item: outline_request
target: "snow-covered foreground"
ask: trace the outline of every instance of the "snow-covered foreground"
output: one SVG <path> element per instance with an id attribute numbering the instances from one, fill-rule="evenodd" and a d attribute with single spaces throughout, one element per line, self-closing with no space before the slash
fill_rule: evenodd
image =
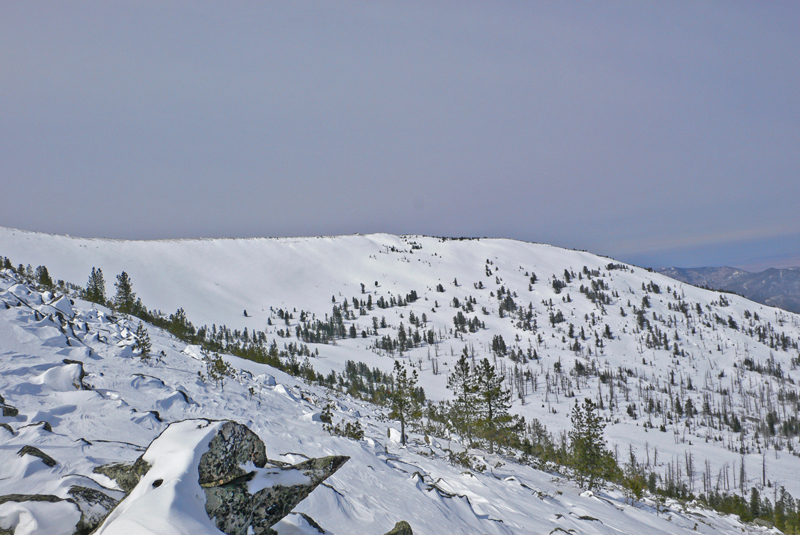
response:
<path id="1" fill-rule="evenodd" d="M 381 409 L 342 397 L 335 399 L 334 422 L 358 418 L 366 430 L 365 439 L 358 441 L 332 436 L 323 430 L 320 415 L 330 393 L 307 385 L 272 368 L 232 357 L 225 357 L 237 370 L 236 378 L 222 387 L 203 383 L 197 376 L 206 366 L 172 336 L 149 326 L 154 353 L 165 352 L 160 362 L 144 363 L 131 350 L 135 323 L 85 302 L 33 291 L 6 273 L 0 276 L 0 391 L 7 409 L 0 432 L 0 494 L 44 494 L 67 498 L 73 485 L 98 489 L 119 500 L 123 495 L 109 478 L 93 473 L 93 468 L 110 462 L 133 461 L 170 422 L 192 418 L 231 419 L 246 424 L 264 440 L 269 458 L 295 463 L 308 456 L 347 455 L 350 461 L 294 510 L 306 514 L 330 534 L 382 534 L 404 518 L 418 534 L 603 533 L 758 533 L 763 528 L 742 525 L 735 519 L 667 500 L 666 509 L 658 514 L 650 500 L 629 505 L 618 491 L 583 492 L 562 477 L 517 464 L 498 456 L 483 457 L 489 468 L 485 473 L 470 473 L 447 462 L 446 443 L 434 438 L 429 444 L 414 434 L 408 447 L 398 445 L 396 425 L 384 417 Z M 0 505 L 0 528 L 19 534 L 71 534 L 81 515 L 71 502 L 6 501 Z M 171 516 L 171 533 L 219 533 L 198 508 L 186 507 L 181 515 Z M 274 528 L 281 534 L 319 533 L 303 515 L 291 514 Z M 33 446 L 49 457 L 17 454 L 24 446 Z M 185 442 L 202 445 L 204 436 L 187 437 Z"/>

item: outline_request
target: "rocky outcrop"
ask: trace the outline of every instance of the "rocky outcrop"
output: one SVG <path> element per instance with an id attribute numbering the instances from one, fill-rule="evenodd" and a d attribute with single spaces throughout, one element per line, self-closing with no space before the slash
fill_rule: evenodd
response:
<path id="1" fill-rule="evenodd" d="M 336 472 L 349 458 L 333 456 L 309 460 L 294 466 L 280 466 L 269 462 L 262 470 L 220 486 L 204 488 L 206 495 L 206 510 L 210 518 L 214 519 L 218 529 L 228 534 L 245 533 L 249 527 L 255 535 L 275 533 L 270 527 L 289 514 L 294 507 L 307 496 L 323 481 Z M 251 493 L 254 480 L 265 477 L 275 483 Z"/>
<path id="2" fill-rule="evenodd" d="M 49 432 L 53 432 L 52 427 L 50 423 L 46 421 L 38 421 L 23 426 L 19 429 L 23 429 L 25 428 L 41 426 L 44 431 Z"/>
<path id="3" fill-rule="evenodd" d="M 84 368 L 84 363 L 80 361 L 69 359 L 63 359 L 63 363 L 68 365 L 73 364 L 79 366 L 79 373 L 74 384 L 75 387 L 81 390 L 90 390 L 91 388 L 84 383 L 83 380 L 86 375 Z"/>
<path id="4" fill-rule="evenodd" d="M 8 417 L 16 417 L 18 414 L 18 409 L 10 405 L 7 405 L 3 396 L 0 394 L 0 407 L 2 407 L 2 415 Z"/>
<path id="5" fill-rule="evenodd" d="M 133 463 L 112 463 L 95 468 L 94 472 L 114 480 L 129 500 L 156 491 L 162 485 L 174 485 L 164 473 L 163 460 L 157 456 L 166 449 L 153 446 L 166 434 L 170 451 L 193 429 L 210 438 L 189 440 L 186 451 L 195 456 L 196 473 L 169 473 L 175 478 L 194 477 L 205 494 L 205 510 L 208 517 L 220 530 L 229 535 L 248 533 L 256 535 L 273 535 L 271 527 L 283 518 L 321 483 L 344 465 L 349 457 L 333 456 L 308 460 L 295 465 L 269 460 L 263 443 L 258 436 L 245 426 L 232 421 L 216 422 L 205 420 L 177 422 L 178 428 L 171 427 L 152 443 L 146 452 Z M 75 535 L 83 535 L 93 532 L 106 519 L 113 524 L 116 506 L 120 504 L 118 491 L 100 490 L 82 486 L 71 486 L 66 498 L 49 495 L 12 495 L 0 497 L 0 504 L 9 501 L 69 502 L 80 510 L 80 519 L 75 527 Z M 17 453 L 21 456 L 34 455 L 51 467 L 58 463 L 34 446 L 25 446 Z M 390 534 L 411 535 L 410 527 L 401 521 Z M 119 509 L 123 513 L 136 511 L 128 506 Z M 325 531 L 308 518 L 310 524 L 321 532 Z"/>
<path id="6" fill-rule="evenodd" d="M 257 435 L 245 426 L 232 421 L 225 422 L 216 435 L 211 441 L 207 451 L 202 455 L 198 469 L 200 485 L 205 488 L 225 485 L 245 476 L 250 473 L 244 466 L 253 465 L 258 468 L 263 468 L 268 460 L 264 444 Z"/>
<path id="7" fill-rule="evenodd" d="M 81 517 L 75 529 L 75 535 L 82 535 L 91 533 L 100 523 L 111 510 L 117 505 L 118 501 L 105 493 L 95 489 L 81 486 L 73 485 L 68 492 L 69 500 L 77 505 L 81 512 Z"/>
<path id="8" fill-rule="evenodd" d="M 54 467 L 57 463 L 57 461 L 37 448 L 29 445 L 26 445 L 16 453 L 21 457 L 28 455 L 34 456 L 41 459 L 43 463 L 49 467 Z"/>
<path id="9" fill-rule="evenodd" d="M 309 460 L 293 466 L 283 463 L 269 462 L 263 442 L 245 426 L 231 421 L 225 423 L 210 443 L 208 451 L 202 456 L 199 467 L 200 483 L 206 494 L 206 512 L 222 532 L 229 534 L 251 532 L 257 535 L 275 533 L 269 528 L 284 517 L 322 482 L 339 469 L 349 458 L 335 456 Z"/>
<path id="10" fill-rule="evenodd" d="M 142 476 L 150 469 L 150 465 L 140 457 L 133 463 L 112 463 L 94 468 L 93 472 L 104 475 L 115 481 L 121 489 L 128 493 L 138 484 Z"/>
<path id="11" fill-rule="evenodd" d="M 248 533 L 256 535 L 268 535 L 276 533 L 270 528 L 283 518 L 321 483 L 339 469 L 349 458 L 340 455 L 308 460 L 295 465 L 268 460 L 265 445 L 258 436 L 245 426 L 232 421 L 188 420 L 174 423 L 150 444 L 146 452 L 133 463 L 117 463 L 96 468 L 94 472 L 103 474 L 114 480 L 128 494 L 118 512 L 112 511 L 100 529 L 101 532 L 126 516 L 144 514 L 144 501 L 140 507 L 137 501 L 168 486 L 177 504 L 183 499 L 179 493 L 186 492 L 193 496 L 195 492 L 181 483 L 192 476 L 205 494 L 205 511 L 209 518 L 221 531 L 230 535 Z M 178 455 L 174 459 L 194 457 L 195 461 L 177 470 L 165 456 Z M 185 454 L 177 451 L 184 444 Z"/>
<path id="12" fill-rule="evenodd" d="M 23 503 L 28 502 L 42 502 L 55 504 L 69 502 L 80 511 L 80 519 L 73 530 L 73 535 L 86 535 L 92 532 L 111 509 L 117 504 L 116 500 L 99 491 L 84 487 L 74 486 L 68 491 L 69 497 L 65 499 L 54 495 L 31 495 L 15 494 L 0 496 L 0 505 L 9 502 Z M 7 531 L 0 528 L 0 535 L 13 534 L 16 528 L 13 526 Z"/>
<path id="13" fill-rule="evenodd" d="M 412 529 L 409 524 L 405 521 L 400 521 L 396 523 L 393 529 L 386 533 L 385 535 L 413 535 Z"/>

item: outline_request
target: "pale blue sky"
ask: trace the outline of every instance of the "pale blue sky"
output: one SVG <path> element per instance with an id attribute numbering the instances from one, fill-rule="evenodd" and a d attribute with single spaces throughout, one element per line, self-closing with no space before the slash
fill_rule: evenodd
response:
<path id="1" fill-rule="evenodd" d="M 141 238 L 284 236 L 381 232 L 506 237 L 583 249 L 650 266 L 800 264 L 800 4 L 796 2 L 495 2 L 0 2 L 0 173 L 3 195 L 0 225 L 86 237 Z"/>

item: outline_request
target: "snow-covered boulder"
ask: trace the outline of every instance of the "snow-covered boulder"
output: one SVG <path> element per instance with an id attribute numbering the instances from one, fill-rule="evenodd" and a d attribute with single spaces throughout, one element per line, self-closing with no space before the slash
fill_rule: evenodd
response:
<path id="1" fill-rule="evenodd" d="M 273 375 L 264 373 L 266 374 L 260 374 L 255 377 L 255 382 L 267 386 L 273 387 L 277 384 L 275 379 Z"/>
<path id="2" fill-rule="evenodd" d="M 56 301 L 49 304 L 63 314 L 67 318 L 72 318 L 75 316 L 75 312 L 71 304 L 70 300 L 66 296 L 62 296 Z"/>
<path id="3" fill-rule="evenodd" d="M 271 533 L 270 527 L 285 516 L 323 481 L 341 467 L 349 458 L 335 456 L 309 460 L 293 466 L 268 460 L 264 445 L 258 436 L 245 426 L 232 421 L 214 421 L 201 419 L 173 423 L 151 443 L 146 452 L 133 464 L 101 467 L 97 471 L 114 479 L 129 494 L 109 515 L 96 533 L 107 535 L 120 533 L 163 534 L 189 533 L 193 535 L 227 533 L 252 533 L 256 535 Z"/>

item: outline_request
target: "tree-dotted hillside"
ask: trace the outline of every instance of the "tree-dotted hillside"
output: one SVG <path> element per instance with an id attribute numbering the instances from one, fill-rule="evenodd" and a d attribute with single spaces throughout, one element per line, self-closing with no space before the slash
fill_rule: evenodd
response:
<path id="1" fill-rule="evenodd" d="M 649 486 L 676 496 L 740 496 L 753 488 L 774 502 L 781 489 L 800 497 L 798 400 L 800 321 L 797 315 L 760 305 L 739 296 L 700 289 L 643 269 L 586 253 L 507 240 L 445 240 L 437 238 L 378 235 L 331 238 L 149 242 L 90 242 L 56 236 L 28 235 L 23 241 L 0 231 L 0 251 L 15 261 L 47 266 L 52 277 L 83 281 L 94 267 L 108 275 L 126 273 L 133 293 L 148 315 L 147 321 L 167 328 L 182 340 L 276 365 L 311 383 L 383 404 L 391 389 L 395 361 L 414 372 L 429 404 L 418 424 L 478 449 L 527 451 L 568 465 L 572 409 L 576 400 L 591 399 L 604 426 L 608 449 L 628 476 L 643 475 Z M 464 404 L 470 399 L 447 385 L 466 363 L 465 378 L 479 370 L 486 360 L 508 394 L 508 416 L 519 418 L 515 440 L 491 438 L 503 425 L 481 423 L 481 412 Z M 65 275 L 77 265 L 86 266 L 75 277 Z"/>

